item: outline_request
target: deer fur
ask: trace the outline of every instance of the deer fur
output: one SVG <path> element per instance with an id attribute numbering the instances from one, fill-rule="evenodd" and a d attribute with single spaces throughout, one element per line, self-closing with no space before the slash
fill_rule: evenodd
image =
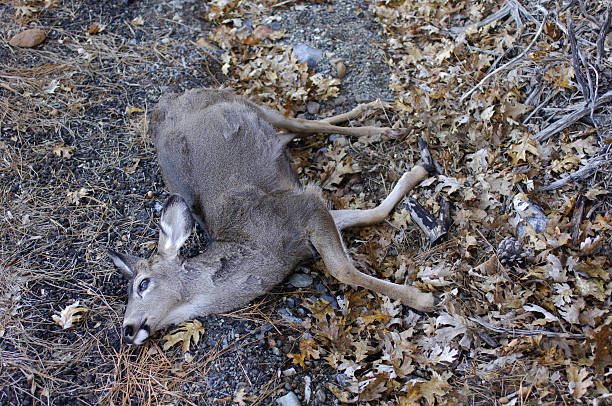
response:
<path id="1" fill-rule="evenodd" d="M 108 250 L 113 262 L 130 280 L 128 302 L 123 325 L 124 337 L 129 344 L 140 345 L 156 330 L 199 316 L 230 311 L 246 304 L 269 290 L 288 276 L 296 265 L 319 254 L 330 274 L 345 284 L 364 287 L 396 299 L 417 310 L 429 311 L 434 308 L 434 296 L 414 287 L 396 284 L 367 275 L 354 267 L 345 250 L 339 230 L 381 222 L 409 190 L 428 176 L 427 171 L 419 164 L 402 176 L 393 190 L 380 206 L 367 210 L 329 210 L 317 189 L 302 186 L 293 170 L 285 147 L 296 133 L 337 133 L 360 136 L 395 131 L 387 128 L 367 127 L 352 128 L 335 126 L 328 121 L 313 121 L 287 118 L 272 110 L 255 104 L 226 90 L 200 89 L 189 91 L 180 96 L 173 94 L 162 97 L 151 116 L 149 130 L 157 151 L 157 155 L 165 183 L 172 195 L 162 209 L 157 253 L 145 259 Z M 213 240 L 203 253 L 193 258 L 181 259 L 179 250 L 191 233 L 195 219 Z M 291 132 L 277 134 L 273 127 L 279 127 Z"/>

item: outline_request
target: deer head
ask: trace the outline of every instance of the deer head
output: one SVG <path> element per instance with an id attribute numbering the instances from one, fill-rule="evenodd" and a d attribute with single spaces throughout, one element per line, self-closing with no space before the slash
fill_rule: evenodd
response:
<path id="1" fill-rule="evenodd" d="M 178 254 L 179 250 L 191 233 L 194 223 L 189 207 L 179 195 L 172 195 L 167 201 L 162 211 L 160 220 L 159 241 L 156 253 L 150 257 L 145 259 L 126 254 L 120 254 L 108 249 L 110 257 L 117 268 L 129 279 L 128 296 L 128 301 L 122 329 L 125 340 L 130 344 L 141 345 L 155 331 L 174 323 L 183 321 L 189 317 L 188 299 L 185 294 L 186 290 L 181 274 L 185 272 L 182 261 Z"/>

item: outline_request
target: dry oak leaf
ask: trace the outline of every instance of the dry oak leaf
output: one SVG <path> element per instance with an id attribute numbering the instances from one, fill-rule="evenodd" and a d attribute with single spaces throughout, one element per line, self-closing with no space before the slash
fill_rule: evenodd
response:
<path id="1" fill-rule="evenodd" d="M 54 146 L 52 149 L 53 154 L 63 158 L 70 158 L 73 156 L 75 148 L 71 146 L 66 146 L 62 143 L 59 144 Z"/>
<path id="2" fill-rule="evenodd" d="M 144 112 L 144 110 L 140 108 L 133 106 L 128 105 L 127 107 L 126 105 L 126 112 L 129 116 L 130 115 L 134 113 L 139 113 Z"/>
<path id="3" fill-rule="evenodd" d="M 603 373 L 606 368 L 612 365 L 612 357 L 611 353 L 612 341 L 612 334 L 609 324 L 605 324 L 594 331 L 590 331 L 587 335 L 591 345 L 594 349 L 594 358 L 593 365 L 598 373 Z"/>
<path id="4" fill-rule="evenodd" d="M 197 320 L 185 322 L 180 324 L 179 327 L 163 337 L 161 338 L 167 341 L 163 345 L 164 352 L 178 343 L 182 343 L 182 352 L 184 353 L 189 352 L 191 340 L 196 345 L 198 344 L 201 336 L 205 331 L 201 323 Z"/>
<path id="5" fill-rule="evenodd" d="M 292 360 L 294 365 L 299 365 L 304 368 L 305 368 L 304 360 L 316 359 L 314 360 L 320 359 L 320 354 L 316 344 L 313 339 L 306 338 L 302 338 L 299 345 L 300 353 L 298 354 L 289 354 L 286 356 Z"/>
<path id="6" fill-rule="evenodd" d="M 144 24 L 144 20 L 142 16 L 138 16 L 131 20 L 132 25 L 139 26 L 145 25 Z"/>
<path id="7" fill-rule="evenodd" d="M 249 397 L 247 395 L 247 391 L 246 387 L 243 387 L 238 389 L 235 393 L 232 401 L 240 406 L 245 406 L 247 405 L 246 401 L 250 401 Z"/>
<path id="8" fill-rule="evenodd" d="M 75 301 L 72 305 L 67 306 L 66 308 L 61 311 L 59 315 L 56 314 L 52 315 L 52 319 L 65 330 L 73 326 L 73 324 L 79 321 L 83 316 L 79 313 L 85 312 L 89 310 L 88 308 L 79 306 L 79 301 Z"/>
<path id="9" fill-rule="evenodd" d="M 86 30 L 86 32 L 90 34 L 91 35 L 93 35 L 103 31 L 104 30 L 106 26 L 101 24 L 97 22 L 92 22 L 90 24 Z"/>
<path id="10" fill-rule="evenodd" d="M 517 165 L 521 161 L 527 162 L 527 152 L 535 156 L 535 157 L 539 157 L 537 146 L 535 141 L 532 137 L 525 135 L 522 140 L 518 144 L 514 144 L 507 152 L 512 159 L 512 165 Z"/>
<path id="11" fill-rule="evenodd" d="M 38 12 L 38 9 L 34 7 L 26 5 L 17 5 L 19 6 L 15 6 L 15 17 L 17 18 L 24 17 L 28 17 Z"/>
<path id="12" fill-rule="evenodd" d="M 565 156 L 562 160 L 553 160 L 551 166 L 551 170 L 556 173 L 568 171 L 572 169 L 580 164 L 580 158 L 572 154 L 570 154 Z"/>
<path id="13" fill-rule="evenodd" d="M 579 399 L 585 395 L 588 389 L 593 383 L 586 368 L 579 369 L 575 366 L 571 365 L 566 368 L 568 382 L 569 392 L 575 399 Z"/>
<path id="14" fill-rule="evenodd" d="M 13 46 L 25 48 L 31 48 L 41 44 L 46 38 L 46 35 L 44 30 L 37 28 L 32 28 L 18 33 L 11 38 L 9 42 L 10 45 Z"/>
<path id="15" fill-rule="evenodd" d="M 361 390 L 360 388 L 359 401 L 369 401 L 379 399 L 381 396 L 381 394 L 387 391 L 387 384 L 390 383 L 389 374 L 385 373 L 379 373 L 374 378 L 361 382 L 360 381 L 360 386 L 365 385 Z"/>
<path id="16" fill-rule="evenodd" d="M 502 111 L 504 115 L 510 118 L 514 121 L 518 121 L 521 116 L 527 112 L 531 111 L 534 107 L 532 106 L 519 103 L 512 104 L 512 103 L 507 102 L 503 105 Z"/>

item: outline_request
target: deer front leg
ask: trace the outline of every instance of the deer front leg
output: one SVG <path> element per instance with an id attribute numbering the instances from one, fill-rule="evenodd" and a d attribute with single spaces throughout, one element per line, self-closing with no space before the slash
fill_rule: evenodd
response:
<path id="1" fill-rule="evenodd" d="M 350 227 L 363 226 L 375 224 L 382 222 L 405 195 L 413 188 L 428 177 L 428 171 L 421 166 L 417 165 L 403 175 L 391 192 L 380 205 L 372 209 L 358 210 L 332 210 L 331 214 L 338 229 L 342 230 Z"/>
<path id="2" fill-rule="evenodd" d="M 354 267 L 344 248 L 340 234 L 329 212 L 322 211 L 311 217 L 310 240 L 321 256 L 329 273 L 341 282 L 354 286 L 360 286 L 385 295 L 391 298 L 401 300 L 403 304 L 421 311 L 432 311 L 435 307 L 435 299 L 431 293 L 426 293 L 412 286 L 401 285 L 382 280 L 363 273 Z"/>

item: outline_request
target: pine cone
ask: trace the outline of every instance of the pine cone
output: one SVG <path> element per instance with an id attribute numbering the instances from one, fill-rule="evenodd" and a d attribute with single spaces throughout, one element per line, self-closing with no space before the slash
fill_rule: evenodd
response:
<path id="1" fill-rule="evenodd" d="M 522 245 L 520 241 L 513 237 L 505 237 L 499 244 L 497 254 L 499 259 L 502 264 L 519 265 L 523 263 L 526 259 L 532 255 L 530 250 L 523 250 Z"/>

